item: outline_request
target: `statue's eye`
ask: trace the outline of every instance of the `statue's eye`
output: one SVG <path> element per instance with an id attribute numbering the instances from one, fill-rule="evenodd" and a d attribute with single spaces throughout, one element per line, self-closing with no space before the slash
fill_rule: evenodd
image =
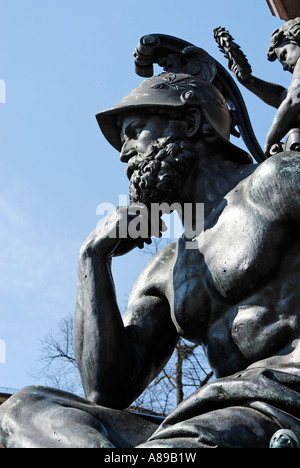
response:
<path id="1" fill-rule="evenodd" d="M 141 132 L 142 128 L 142 126 L 136 122 L 133 122 L 126 126 L 122 133 L 121 137 L 122 141 L 125 141 L 127 139 L 136 139 Z"/>
<path id="2" fill-rule="evenodd" d="M 280 56 L 280 60 L 283 61 L 286 59 L 287 54 L 285 50 L 282 52 L 281 52 Z"/>

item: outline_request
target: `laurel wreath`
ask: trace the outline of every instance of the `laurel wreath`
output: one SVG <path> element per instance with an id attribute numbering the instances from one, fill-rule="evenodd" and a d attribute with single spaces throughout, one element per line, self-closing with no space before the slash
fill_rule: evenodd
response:
<path id="1" fill-rule="evenodd" d="M 237 78 L 243 81 L 247 80 L 252 74 L 252 69 L 248 61 L 246 55 L 242 51 L 239 45 L 234 42 L 234 38 L 230 35 L 229 31 L 223 27 L 219 27 L 214 30 L 214 37 L 217 43 L 219 48 L 224 55 L 228 60 L 228 66 L 230 70 L 234 73 Z"/>

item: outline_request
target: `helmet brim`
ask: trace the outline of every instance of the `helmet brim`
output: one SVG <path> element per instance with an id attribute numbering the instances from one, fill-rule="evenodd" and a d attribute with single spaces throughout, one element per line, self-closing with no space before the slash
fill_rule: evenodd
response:
<path id="1" fill-rule="evenodd" d="M 141 105 L 135 106 L 127 106 L 122 109 L 122 107 L 108 109 L 98 113 L 96 117 L 99 126 L 104 136 L 109 143 L 120 153 L 122 148 L 121 134 L 121 130 L 123 118 L 131 112 L 139 112 L 150 109 L 155 110 L 155 105 L 152 103 L 151 107 L 146 105 L 142 106 Z M 217 141 L 212 144 L 216 147 L 217 145 L 225 153 L 224 157 L 237 163 L 242 164 L 253 164 L 253 159 L 250 154 L 232 143 L 231 141 L 219 134 L 219 137 Z M 178 109 L 178 105 L 176 106 L 163 106 L 167 109 Z M 156 109 L 162 109 L 161 103 Z"/>
<path id="2" fill-rule="evenodd" d="M 183 115 L 185 109 L 196 107 L 200 109 L 207 122 L 211 124 L 216 133 L 220 137 L 218 140 L 223 143 L 228 150 L 232 154 L 230 158 L 241 163 L 248 163 L 252 162 L 251 156 L 247 153 L 234 145 L 230 142 L 231 116 L 225 100 L 223 96 L 215 86 L 198 78 L 184 74 L 164 73 L 139 83 L 137 87 L 126 96 L 113 108 L 99 112 L 96 116 L 98 123 L 103 134 L 112 146 L 120 152 L 122 147 L 121 138 L 121 132 L 122 120 L 125 114 L 146 110 L 168 112 L 175 110 Z"/>

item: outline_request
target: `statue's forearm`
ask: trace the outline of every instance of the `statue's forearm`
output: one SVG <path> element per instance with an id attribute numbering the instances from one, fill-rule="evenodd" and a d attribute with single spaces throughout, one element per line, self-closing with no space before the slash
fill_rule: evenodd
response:
<path id="1" fill-rule="evenodd" d="M 119 393 L 121 381 L 124 385 L 124 375 L 129 377 L 133 360 L 130 354 L 131 349 L 128 345 L 124 326 L 117 303 L 110 267 L 110 259 L 85 255 L 79 259 L 77 297 L 74 324 L 74 340 L 75 354 L 86 396 L 97 403 L 107 406 L 116 406 L 114 391 L 118 389 Z"/>
<path id="2" fill-rule="evenodd" d="M 240 83 L 266 103 L 271 106 L 277 108 L 279 107 L 281 103 L 284 99 L 286 95 L 287 90 L 282 86 L 264 81 L 252 75 L 248 79 L 244 81 L 240 80 L 239 79 Z"/>

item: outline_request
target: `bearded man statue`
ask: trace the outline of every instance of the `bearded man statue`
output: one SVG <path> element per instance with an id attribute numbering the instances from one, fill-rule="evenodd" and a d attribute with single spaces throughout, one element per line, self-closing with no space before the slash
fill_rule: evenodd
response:
<path id="1" fill-rule="evenodd" d="M 151 242 L 151 238 L 112 235 L 123 222 L 127 227 L 133 218 L 128 207 L 118 207 L 94 230 L 83 244 L 79 256 L 77 297 L 74 324 L 75 353 L 86 397 L 82 398 L 54 389 L 32 386 L 21 390 L 0 407 L 0 435 L 4 447 L 161 448 L 267 448 L 270 444 L 297 446 L 300 434 L 300 314 L 299 310 L 300 250 L 300 162 L 298 154 L 293 152 L 282 153 L 256 164 L 248 153 L 229 142 L 234 125 L 231 109 L 217 84 L 213 61 L 200 50 L 201 74 L 193 74 L 185 69 L 187 52 L 175 60 L 176 66 L 155 77 L 145 80 L 116 106 L 97 115 L 97 119 L 104 136 L 121 154 L 121 161 L 127 164 L 131 204 L 143 204 L 150 209 L 153 203 L 204 205 L 203 240 L 190 250 L 186 228 L 180 238 L 157 253 L 137 279 L 130 296 L 126 313 L 120 316 L 111 269 L 112 259 Z M 203 346 L 216 378 L 185 400 L 164 420 L 130 412 L 128 408 L 165 366 L 180 337 Z M 288 429 L 288 433 L 273 436 L 277 430 Z"/>

